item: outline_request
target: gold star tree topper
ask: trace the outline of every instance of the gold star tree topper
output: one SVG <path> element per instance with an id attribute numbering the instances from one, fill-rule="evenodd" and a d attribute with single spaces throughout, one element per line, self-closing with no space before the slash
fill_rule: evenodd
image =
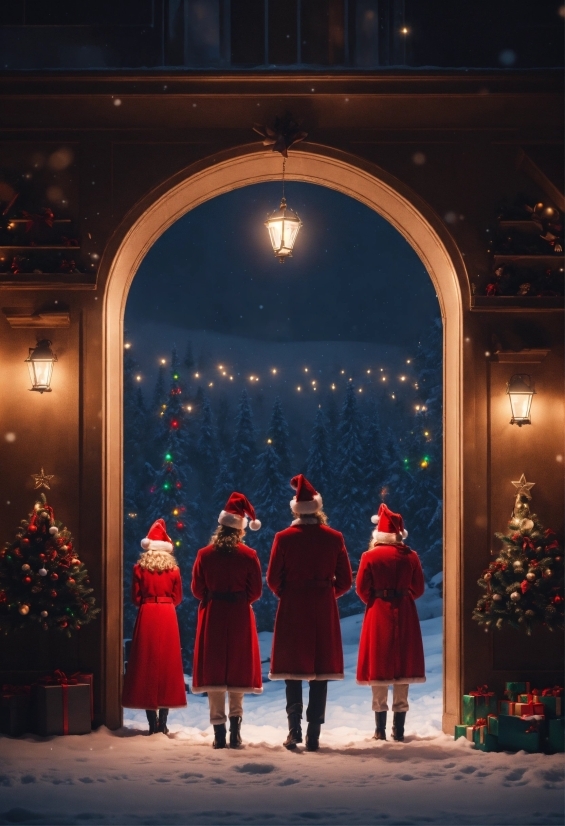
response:
<path id="1" fill-rule="evenodd" d="M 43 487 L 50 490 L 50 481 L 55 475 L 46 475 L 42 467 L 39 474 L 30 474 L 34 480 L 34 489 L 38 489 Z"/>
<path id="2" fill-rule="evenodd" d="M 529 499 L 533 498 L 530 493 L 531 488 L 536 484 L 534 483 L 528 483 L 524 474 L 522 474 L 520 480 L 516 481 L 511 481 L 517 490 L 517 495 L 524 495 Z"/>

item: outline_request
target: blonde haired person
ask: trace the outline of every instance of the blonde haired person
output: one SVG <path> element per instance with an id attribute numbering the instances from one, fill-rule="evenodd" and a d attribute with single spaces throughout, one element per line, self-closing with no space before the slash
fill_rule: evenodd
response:
<path id="1" fill-rule="evenodd" d="M 404 740 L 405 717 L 408 710 L 408 684 L 425 682 L 425 666 L 421 631 L 415 602 L 424 592 L 424 578 L 418 554 L 403 543 L 407 536 L 401 515 L 391 512 L 383 502 L 372 520 L 378 526 L 373 532 L 370 548 L 362 554 L 356 581 L 356 593 L 367 606 L 362 627 L 358 654 L 357 677 L 358 684 L 371 686 L 376 723 L 375 740 L 386 740 L 387 698 L 389 684 L 393 689 L 392 709 L 394 714 L 392 734 L 394 740 Z"/>
<path id="2" fill-rule="evenodd" d="M 193 671 L 193 693 L 208 693 L 210 718 L 215 734 L 213 748 L 226 748 L 226 727 L 225 700 L 228 693 L 230 729 L 229 748 L 236 748 L 242 744 L 240 730 L 243 714 L 243 693 L 262 693 L 261 661 L 255 619 L 251 604 L 260 598 L 262 590 L 262 580 L 260 564 L 256 552 L 242 543 L 248 520 L 252 531 L 262 527 L 251 504 L 242 493 L 233 492 L 218 519 L 219 527 L 211 538 L 210 544 L 199 550 L 193 567 L 192 592 L 200 602 L 198 614 Z"/>
<path id="3" fill-rule="evenodd" d="M 133 570 L 132 600 L 139 609 L 134 629 L 130 654 L 122 692 L 122 705 L 127 708 L 142 708 L 146 710 L 150 734 L 157 732 L 168 733 L 167 717 L 169 709 L 187 706 L 178 623 L 175 608 L 182 600 L 182 584 L 180 571 L 173 553 L 173 543 L 167 534 L 164 519 L 157 519 L 141 543 L 143 551 Z"/>

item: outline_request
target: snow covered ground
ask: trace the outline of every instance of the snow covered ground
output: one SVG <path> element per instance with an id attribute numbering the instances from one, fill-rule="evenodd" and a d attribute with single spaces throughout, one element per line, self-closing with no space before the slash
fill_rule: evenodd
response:
<path id="1" fill-rule="evenodd" d="M 342 620 L 347 677 L 343 682 L 329 683 L 327 721 L 322 730 L 321 747 L 318 753 L 288 752 L 281 745 L 286 732 L 284 684 L 266 682 L 263 696 L 246 698 L 242 750 L 213 751 L 206 699 L 190 694 L 188 709 L 170 714 L 170 735 L 147 736 L 144 712 L 126 711 L 124 728 L 116 733 L 103 729 L 84 737 L 44 738 L 29 736 L 16 740 L 0 737 L 0 824 L 271 824 L 439 824 L 447 826 L 473 824 L 563 824 L 564 755 L 486 754 L 475 751 L 467 741 L 454 739 L 441 733 L 441 617 L 422 621 L 428 674 L 428 683 L 412 686 L 405 743 L 372 741 L 374 723 L 369 688 L 355 686 L 354 673 L 361 614 Z M 271 634 L 261 634 L 262 659 L 268 658 Z M 434 614 L 430 594 L 420 609 Z"/>

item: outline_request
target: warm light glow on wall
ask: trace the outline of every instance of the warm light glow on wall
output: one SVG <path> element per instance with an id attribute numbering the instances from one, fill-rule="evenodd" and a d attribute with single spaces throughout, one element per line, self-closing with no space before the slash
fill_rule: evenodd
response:
<path id="1" fill-rule="evenodd" d="M 53 370 L 53 366 L 57 359 L 56 355 L 51 351 L 51 340 L 43 339 L 38 341 L 35 348 L 29 348 L 29 354 L 26 360 L 28 366 L 32 387 L 29 389 L 40 393 L 51 392 L 51 382 Z"/>
<path id="2" fill-rule="evenodd" d="M 514 374 L 508 382 L 506 391 L 509 397 L 512 416 L 510 423 L 520 426 L 527 424 L 531 424 L 531 407 L 533 396 L 536 392 L 533 383 L 529 374 Z"/>

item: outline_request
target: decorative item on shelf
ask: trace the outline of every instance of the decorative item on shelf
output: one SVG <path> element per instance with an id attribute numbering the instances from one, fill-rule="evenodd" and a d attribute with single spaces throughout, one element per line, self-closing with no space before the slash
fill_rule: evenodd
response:
<path id="1" fill-rule="evenodd" d="M 292 253 L 297 236 L 302 224 L 297 214 L 287 206 L 285 195 L 285 174 L 286 156 L 283 160 L 282 189 L 282 196 L 279 210 L 275 210 L 268 218 L 265 224 L 268 230 L 274 254 L 278 259 L 280 263 L 284 263 L 285 259 L 292 257 Z"/>
<path id="2" fill-rule="evenodd" d="M 51 351 L 51 341 L 47 339 L 39 339 L 35 348 L 29 348 L 29 354 L 27 359 L 25 360 L 28 365 L 32 386 L 30 390 L 40 392 L 38 393 L 51 392 L 51 382 L 54 364 L 57 360 L 57 356 Z"/>
<path id="3" fill-rule="evenodd" d="M 536 392 L 533 382 L 529 374 L 514 374 L 507 383 L 506 392 L 509 398 L 512 416 L 510 423 L 516 424 L 520 427 L 526 424 L 531 424 L 531 408 L 533 396 Z"/>
<path id="4" fill-rule="evenodd" d="M 4 553 L 0 555 L 0 581 L 6 583 L 4 589 L 5 599 L 0 601 L 0 631 L 6 634 L 25 628 L 38 626 L 46 631 L 55 629 L 69 636 L 94 618 L 99 613 L 88 579 L 88 572 L 84 564 L 78 561 L 70 533 L 61 523 L 56 523 L 53 510 L 47 503 L 45 495 L 41 493 L 29 518 L 21 521 L 21 526 L 14 540 L 6 543 Z M 48 486 L 51 476 L 47 476 L 42 469 L 40 474 L 32 474 L 37 487 Z M 25 578 L 21 576 L 24 566 L 29 566 Z M 71 570 L 73 582 L 71 587 L 67 587 Z"/>
<path id="5" fill-rule="evenodd" d="M 484 592 L 479 598 L 473 612 L 473 618 L 487 631 L 495 627 L 499 629 L 508 626 L 531 634 L 533 628 L 539 626 L 549 630 L 562 629 L 564 625 L 563 569 L 563 554 L 554 530 L 544 528 L 536 514 L 530 512 L 531 489 L 534 485 L 523 476 L 512 483 L 516 489 L 514 506 L 507 533 L 496 533 L 496 537 L 501 541 L 502 547 L 491 562 L 477 582 Z M 515 695 L 529 692 L 529 686 L 524 683 L 516 683 Z M 521 595 L 519 600 L 512 599 L 513 592 Z"/>

